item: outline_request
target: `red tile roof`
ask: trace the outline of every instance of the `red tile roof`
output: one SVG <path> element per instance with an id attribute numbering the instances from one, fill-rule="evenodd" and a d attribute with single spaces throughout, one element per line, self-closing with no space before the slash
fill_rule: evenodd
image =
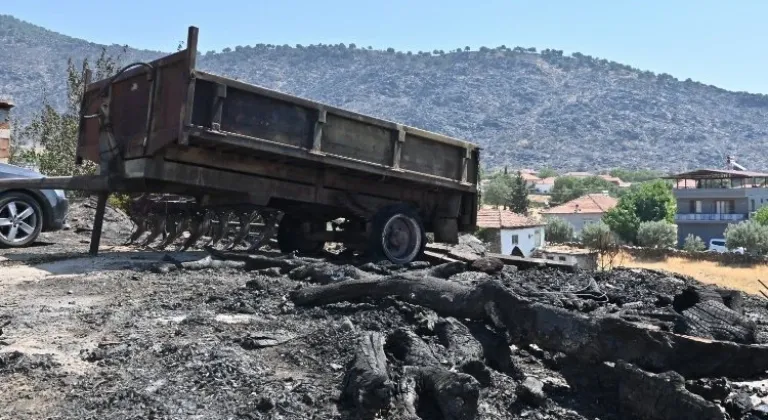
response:
<path id="1" fill-rule="evenodd" d="M 510 229 L 531 227 L 544 225 L 544 223 L 533 219 L 524 215 L 515 213 L 511 211 L 500 208 L 490 207 L 483 207 L 478 210 L 477 221 L 477 226 L 481 228 L 496 229 Z"/>
<path id="2" fill-rule="evenodd" d="M 618 201 L 616 198 L 603 194 L 588 194 L 555 207 L 541 212 L 543 214 L 571 214 L 575 213 L 594 214 L 604 213 L 617 205 Z"/>
<path id="3" fill-rule="evenodd" d="M 521 172 L 521 177 L 522 177 L 524 181 L 538 181 L 541 179 L 535 175 L 529 173 Z"/>
<path id="4" fill-rule="evenodd" d="M 554 177 L 549 177 L 542 179 L 537 182 L 539 184 L 550 184 L 554 185 L 556 178 Z"/>

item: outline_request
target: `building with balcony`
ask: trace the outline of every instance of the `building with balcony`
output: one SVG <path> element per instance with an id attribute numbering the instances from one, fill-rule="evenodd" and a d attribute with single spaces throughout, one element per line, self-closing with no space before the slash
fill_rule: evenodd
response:
<path id="1" fill-rule="evenodd" d="M 724 231 L 728 225 L 749 219 L 750 215 L 768 203 L 768 173 L 737 170 L 702 169 L 666 177 L 673 181 L 673 193 L 677 202 L 677 213 L 674 218 L 677 225 L 678 245 L 682 246 L 688 234 L 699 236 L 707 245 L 711 239 L 724 238 Z"/>

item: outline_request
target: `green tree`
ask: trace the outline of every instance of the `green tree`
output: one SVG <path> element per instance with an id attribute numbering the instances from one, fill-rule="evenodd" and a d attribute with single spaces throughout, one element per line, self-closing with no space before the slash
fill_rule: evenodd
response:
<path id="1" fill-rule="evenodd" d="M 662 172 L 651 170 L 630 170 L 618 168 L 610 171 L 609 174 L 614 177 L 620 178 L 623 182 L 641 182 L 659 179 L 663 176 Z"/>
<path id="2" fill-rule="evenodd" d="M 684 250 L 690 252 L 700 252 L 706 250 L 706 246 L 703 240 L 698 236 L 689 233 L 686 237 L 683 247 Z"/>
<path id="3" fill-rule="evenodd" d="M 677 238 L 676 225 L 662 220 L 657 221 L 648 221 L 640 223 L 637 233 L 637 240 L 638 244 L 644 247 L 659 248 L 671 248 L 676 246 Z"/>
<path id="4" fill-rule="evenodd" d="M 726 227 L 725 232 L 726 247 L 729 249 L 744 247 L 748 253 L 756 255 L 764 255 L 768 250 L 768 226 L 759 223 L 753 220 L 748 220 L 735 224 L 730 224 Z"/>
<path id="5" fill-rule="evenodd" d="M 540 178 L 545 179 L 543 178 L 555 177 L 557 176 L 557 172 L 552 168 L 551 167 L 547 167 L 542 169 L 541 169 L 537 175 Z"/>
<path id="6" fill-rule="evenodd" d="M 627 243 L 635 243 L 638 229 L 641 222 L 636 215 L 634 203 L 627 200 L 620 200 L 617 206 L 609 210 L 603 215 L 602 220 L 623 241 Z"/>
<path id="7" fill-rule="evenodd" d="M 508 198 L 507 204 L 513 212 L 521 214 L 527 214 L 530 203 L 528 196 L 528 187 L 520 172 L 518 172 L 516 176 L 512 179 L 512 183 Z"/>
<path id="8" fill-rule="evenodd" d="M 768 206 L 767 206 L 759 208 L 752 218 L 752 220 L 756 221 L 762 225 L 768 225 Z"/>
<path id="9" fill-rule="evenodd" d="M 629 200 L 635 205 L 635 213 L 641 222 L 665 220 L 670 223 L 674 222 L 674 216 L 676 212 L 676 201 L 673 194 L 671 185 L 663 180 L 645 182 L 634 188 L 627 194 L 620 199 L 623 200 Z"/>
<path id="10" fill-rule="evenodd" d="M 108 55 L 104 47 L 93 68 L 86 58 L 78 68 L 70 58 L 67 65 L 67 109 L 62 113 L 58 112 L 45 98 L 41 110 L 37 115 L 28 125 L 21 129 L 20 136 L 34 147 L 14 153 L 14 162 L 19 163 L 33 165 L 43 174 L 51 176 L 64 176 L 90 174 L 95 171 L 96 165 L 92 162 L 83 162 L 82 166 L 75 165 L 75 159 L 80 115 L 79 114 L 81 97 L 85 87 L 84 75 L 86 70 L 92 70 L 92 80 L 100 80 L 111 76 L 117 72 L 120 56 L 114 57 Z"/>
<path id="11" fill-rule="evenodd" d="M 671 185 L 661 180 L 647 182 L 633 186 L 630 190 L 622 194 L 616 207 L 605 213 L 603 219 L 619 237 L 622 240 L 628 243 L 636 243 L 638 229 L 642 222 L 660 221 L 673 222 L 676 209 L 676 201 L 672 193 Z"/>
<path id="12" fill-rule="evenodd" d="M 618 194 L 618 187 L 614 184 L 604 179 L 597 176 L 587 177 L 578 177 L 564 176 L 556 179 L 551 192 L 550 204 L 558 205 L 590 193 L 599 193 L 605 191 L 614 196 Z"/>
<path id="13" fill-rule="evenodd" d="M 496 173 L 498 174 L 493 174 L 488 177 L 489 181 L 483 195 L 484 195 L 483 200 L 486 204 L 504 206 L 508 205 L 509 198 L 513 187 L 513 179 L 508 174 L 502 173 Z"/>
<path id="14" fill-rule="evenodd" d="M 574 230 L 572 225 L 560 217 L 552 217 L 547 220 L 545 228 L 545 240 L 552 243 L 562 243 L 572 241 L 574 236 Z"/>

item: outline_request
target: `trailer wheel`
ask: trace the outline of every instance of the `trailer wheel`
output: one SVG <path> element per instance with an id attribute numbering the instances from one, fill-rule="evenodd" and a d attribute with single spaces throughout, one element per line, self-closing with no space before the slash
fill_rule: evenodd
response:
<path id="1" fill-rule="evenodd" d="M 297 251 L 303 254 L 312 254 L 320 252 L 326 246 L 324 241 L 311 240 L 307 236 L 307 232 L 304 231 L 303 226 L 304 220 L 285 214 L 280 222 L 278 227 L 277 238 L 279 248 L 281 252 L 286 253 Z M 326 224 L 322 222 L 310 221 L 310 233 L 320 232 L 326 229 Z"/>
<path id="2" fill-rule="evenodd" d="M 426 235 L 423 223 L 418 215 L 411 207 L 403 205 L 395 205 L 385 207 L 379 210 L 372 220 L 369 250 L 376 257 L 383 257 L 396 264 L 406 264 L 414 260 L 422 254 L 426 245 Z"/>

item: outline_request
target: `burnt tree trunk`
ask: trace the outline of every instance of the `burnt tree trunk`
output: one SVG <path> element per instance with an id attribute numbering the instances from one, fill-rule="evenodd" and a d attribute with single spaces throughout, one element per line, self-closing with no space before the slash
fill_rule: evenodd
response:
<path id="1" fill-rule="evenodd" d="M 387 364 L 384 349 L 384 339 L 382 335 L 374 332 L 361 336 L 353 359 L 347 369 L 342 386 L 342 399 L 345 404 L 356 411 L 360 418 L 371 419 L 383 411 L 389 410 L 394 393 L 394 383 L 390 380 L 387 370 Z"/>
<path id="2" fill-rule="evenodd" d="M 689 378 L 718 376 L 733 377 L 752 377 L 768 369 L 768 348 L 727 342 L 713 342 L 640 327 L 613 316 L 592 317 L 529 301 L 506 288 L 497 281 L 486 281 L 475 287 L 469 287 L 434 278 L 414 279 L 397 276 L 377 280 L 350 280 L 329 285 L 302 289 L 292 293 L 291 297 L 296 305 L 308 306 L 395 296 L 405 301 L 432 309 L 441 315 L 491 322 L 506 329 L 514 343 L 536 344 L 545 349 L 570 355 L 585 363 L 624 360 L 652 372 L 674 370 Z"/>
<path id="3" fill-rule="evenodd" d="M 397 329 L 388 336 L 386 347 L 387 351 L 407 365 L 403 369 L 402 377 L 399 384 L 398 407 L 402 414 L 409 418 L 439 418 L 455 420 L 470 420 L 476 418 L 478 411 L 478 403 L 480 395 L 480 382 L 470 374 L 452 371 L 438 366 L 439 362 L 429 347 L 421 338 L 411 331 L 403 329 Z"/>

